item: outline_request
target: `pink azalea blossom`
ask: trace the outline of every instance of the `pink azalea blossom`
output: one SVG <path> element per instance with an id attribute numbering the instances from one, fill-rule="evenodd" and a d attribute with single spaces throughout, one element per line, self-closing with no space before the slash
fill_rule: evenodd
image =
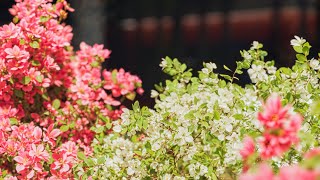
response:
<path id="1" fill-rule="evenodd" d="M 239 180 L 274 180 L 274 175 L 271 168 L 267 165 L 265 164 L 261 164 L 257 170 L 257 172 L 253 173 L 250 172 L 244 173 L 240 175 Z"/>
<path id="2" fill-rule="evenodd" d="M 267 128 L 280 128 L 282 123 L 287 119 L 288 115 L 288 111 L 290 107 L 291 106 L 288 106 L 282 107 L 281 102 L 281 98 L 278 96 L 274 94 L 267 99 L 267 100 L 263 107 L 263 112 L 259 112 L 258 115 L 258 120 Z"/>
<path id="3" fill-rule="evenodd" d="M 317 179 L 317 175 L 315 171 L 310 170 L 306 170 L 301 167 L 297 166 L 298 165 L 294 165 L 292 166 L 282 167 L 280 170 L 279 174 L 277 178 L 277 180 L 294 180 L 315 180 Z"/>
<path id="4" fill-rule="evenodd" d="M 16 45 L 12 48 L 7 48 L 4 50 L 7 54 L 6 58 L 13 58 L 26 60 L 29 56 L 29 53 L 26 51 L 22 50 L 17 46 Z"/>
<path id="5" fill-rule="evenodd" d="M 240 150 L 240 155 L 241 155 L 243 159 L 247 159 L 248 157 L 254 153 L 255 149 L 255 147 L 253 139 L 250 137 L 245 137 L 243 142 L 244 146 L 242 150 Z"/>
<path id="6" fill-rule="evenodd" d="M 280 156 L 284 152 L 288 150 L 292 145 L 298 143 L 299 140 L 297 135 L 301 125 L 303 118 L 298 114 L 293 113 L 289 113 L 290 106 L 282 107 L 281 102 L 281 98 L 276 95 L 271 95 L 267 100 L 267 101 L 263 107 L 263 112 L 258 114 L 258 120 L 263 124 L 265 131 L 262 137 L 259 142 L 261 147 L 260 149 L 261 157 L 266 159 L 275 156 Z"/>

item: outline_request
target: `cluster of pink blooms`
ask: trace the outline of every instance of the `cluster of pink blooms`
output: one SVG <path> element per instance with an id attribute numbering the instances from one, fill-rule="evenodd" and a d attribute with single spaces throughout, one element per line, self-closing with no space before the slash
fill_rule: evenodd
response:
<path id="1" fill-rule="evenodd" d="M 266 164 L 261 164 L 255 174 L 246 173 L 241 175 L 239 179 L 242 180 L 314 180 L 319 179 L 316 177 L 319 177 L 319 172 L 312 170 L 304 169 L 297 165 L 289 166 L 282 167 L 277 175 L 273 173 L 272 169 Z"/>
<path id="2" fill-rule="evenodd" d="M 262 124 L 264 128 L 263 137 L 259 140 L 260 150 L 258 156 L 253 156 L 255 153 L 255 141 L 249 137 L 244 138 L 244 146 L 240 153 L 244 161 L 243 171 L 244 173 L 240 176 L 240 180 L 288 180 L 293 179 L 302 180 L 307 179 L 314 180 L 320 177 L 320 172 L 316 169 L 306 169 L 297 165 L 281 167 L 277 175 L 273 171 L 264 161 L 269 159 L 274 156 L 281 156 L 284 152 L 288 151 L 291 146 L 297 143 L 299 139 L 297 135 L 303 119 L 300 115 L 290 112 L 290 106 L 281 107 L 281 97 L 273 95 L 267 99 L 267 100 L 263 107 L 263 112 L 258 113 L 258 119 Z M 314 149 L 305 154 L 305 159 L 320 158 L 320 149 Z M 253 158 L 250 165 L 250 157 L 256 158 L 256 161 L 262 161 L 255 173 L 249 173 L 248 171 L 253 165 Z"/>
<path id="3" fill-rule="evenodd" d="M 276 175 L 273 171 L 266 163 L 263 163 L 258 166 L 258 168 L 255 173 L 251 173 L 247 172 L 242 174 L 241 175 L 239 179 L 242 180 L 315 180 L 319 179 L 320 175 L 319 167 L 320 149 L 316 148 L 311 150 L 304 155 L 304 161 L 314 162 L 308 164 L 309 167 L 305 166 L 305 167 L 297 165 L 285 166 L 280 168 L 279 172 Z"/>
<path id="4" fill-rule="evenodd" d="M 132 97 L 137 93 L 142 94 L 141 81 L 138 77 L 126 72 L 122 69 L 118 71 L 103 71 L 103 80 L 101 74 L 101 64 L 110 54 L 109 50 L 103 49 L 103 45 L 90 46 L 84 43 L 80 44 L 80 50 L 75 53 L 70 43 L 72 39 L 72 28 L 61 22 L 67 17 L 67 11 L 74 11 L 65 0 L 16 0 L 16 4 L 9 11 L 14 17 L 12 23 L 0 27 L 0 176 L 9 179 L 65 179 L 72 178 L 72 168 L 74 164 L 79 162 L 77 151 L 84 151 L 86 155 L 90 155 L 92 151 L 90 145 L 95 134 L 90 128 L 96 124 L 104 125 L 106 117 L 111 121 L 118 118 L 122 112 L 121 97 Z"/>
<path id="5" fill-rule="evenodd" d="M 290 148 L 294 144 L 298 143 L 298 132 L 301 126 L 303 118 L 299 114 L 288 111 L 292 108 L 288 105 L 282 108 L 281 100 L 280 96 L 273 95 L 269 97 L 263 107 L 263 112 L 258 112 L 258 119 L 262 124 L 264 128 L 263 137 L 259 140 L 260 154 L 261 159 L 268 159 L 274 156 L 280 156 Z M 254 142 L 251 138 L 247 137 L 244 142 L 244 149 L 239 152 L 245 160 L 250 154 L 254 153 Z"/>
<path id="6" fill-rule="evenodd" d="M 301 125 L 303 119 L 301 115 L 294 113 L 288 111 L 292 108 L 288 105 L 282 108 L 281 101 L 281 97 L 274 95 L 267 99 L 267 101 L 263 108 L 264 112 L 258 114 L 258 119 L 262 124 L 264 128 L 263 138 L 260 140 L 261 156 L 263 158 L 269 158 L 273 156 L 280 156 L 284 152 L 288 150 L 292 145 L 297 143 L 298 139 L 297 135 Z"/>

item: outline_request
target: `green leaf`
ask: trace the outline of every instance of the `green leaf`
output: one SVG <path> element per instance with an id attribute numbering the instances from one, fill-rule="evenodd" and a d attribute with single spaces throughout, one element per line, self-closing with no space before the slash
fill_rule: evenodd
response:
<path id="1" fill-rule="evenodd" d="M 59 99 L 55 99 L 52 103 L 53 108 L 57 110 L 57 108 L 58 110 L 61 104 L 60 100 Z"/>
<path id="2" fill-rule="evenodd" d="M 104 127 L 102 126 L 101 126 L 97 128 L 93 131 L 96 132 L 98 134 L 103 132 L 104 131 Z"/>
<path id="3" fill-rule="evenodd" d="M 112 123 L 106 123 L 105 127 L 109 130 L 112 126 Z"/>
<path id="4" fill-rule="evenodd" d="M 13 117 L 8 119 L 10 119 L 10 125 L 17 125 L 18 124 L 18 120 L 15 118 Z"/>
<path id="5" fill-rule="evenodd" d="M 43 93 L 45 94 L 42 94 L 42 98 L 48 101 L 49 99 L 49 97 L 47 93 Z"/>
<path id="6" fill-rule="evenodd" d="M 181 72 L 184 72 L 187 68 L 186 64 L 182 64 L 180 67 Z"/>
<path id="7" fill-rule="evenodd" d="M 117 70 L 113 70 L 111 74 L 112 81 L 115 83 L 117 83 Z"/>
<path id="8" fill-rule="evenodd" d="M 302 46 L 293 46 L 293 49 L 298 53 L 303 53 L 303 49 Z"/>
<path id="9" fill-rule="evenodd" d="M 101 158 L 100 156 L 97 160 L 97 164 L 104 164 L 106 160 L 106 159 L 103 155 Z"/>
<path id="10" fill-rule="evenodd" d="M 219 75 L 229 81 L 233 81 L 232 80 L 231 76 L 225 74 L 221 74 Z"/>
<path id="11" fill-rule="evenodd" d="M 227 66 L 223 65 L 224 69 L 225 69 L 232 72 L 231 69 L 230 70 Z"/>
<path id="12" fill-rule="evenodd" d="M 17 24 L 19 22 L 19 18 L 16 16 L 15 16 L 12 21 L 13 21 L 14 24 Z"/>
<path id="13" fill-rule="evenodd" d="M 307 86 L 307 90 L 310 94 L 311 93 L 313 92 L 313 88 L 311 84 L 312 83 L 308 83 Z"/>
<path id="14" fill-rule="evenodd" d="M 20 39 L 19 43 L 21 44 L 19 45 L 24 45 L 25 44 L 25 40 L 24 39 Z"/>
<path id="15" fill-rule="evenodd" d="M 33 49 L 39 48 L 39 42 L 37 41 L 33 41 L 29 43 L 30 47 L 35 48 Z"/>
<path id="16" fill-rule="evenodd" d="M 31 63 L 33 66 L 40 66 L 42 64 L 37 60 L 32 60 Z"/>
<path id="17" fill-rule="evenodd" d="M 126 98 L 132 101 L 135 99 L 136 95 L 136 94 L 137 93 L 133 92 L 128 94 L 127 93 Z"/>
<path id="18" fill-rule="evenodd" d="M 24 94 L 24 92 L 20 90 L 14 90 L 15 97 L 16 96 L 20 98 L 23 98 Z"/>
<path id="19" fill-rule="evenodd" d="M 135 135 L 134 134 L 131 138 L 131 141 L 134 143 L 138 142 L 138 137 Z"/>
<path id="20" fill-rule="evenodd" d="M 22 79 L 22 83 L 25 85 L 29 84 L 31 80 L 32 79 L 28 76 L 24 76 Z"/>
<path id="21" fill-rule="evenodd" d="M 150 142 L 148 142 L 145 144 L 145 148 L 148 150 L 152 149 L 151 148 L 151 146 Z"/>
<path id="22" fill-rule="evenodd" d="M 305 55 L 301 54 L 297 54 L 296 57 L 298 61 L 303 63 L 307 61 L 307 59 Z"/>
<path id="23" fill-rule="evenodd" d="M 91 64 L 90 63 L 91 67 L 95 68 L 99 66 L 101 64 L 99 62 L 95 61 L 94 60 Z"/>
<path id="24" fill-rule="evenodd" d="M 320 101 L 317 101 L 313 103 L 311 107 L 311 114 L 316 115 L 320 115 Z"/>
<path id="25" fill-rule="evenodd" d="M 194 111 L 190 111 L 189 113 L 185 114 L 184 118 L 187 119 L 192 120 L 196 117 L 192 114 L 194 114 Z"/>
<path id="26" fill-rule="evenodd" d="M 42 83 L 43 81 L 43 76 L 42 75 L 38 75 L 37 74 L 36 79 L 39 83 Z"/>
<path id="27" fill-rule="evenodd" d="M 287 75 L 291 75 L 292 71 L 290 68 L 287 68 L 283 67 L 279 69 L 281 72 Z"/>
<path id="28" fill-rule="evenodd" d="M 135 112 L 139 112 L 140 110 L 140 106 L 138 101 L 136 101 L 132 106 L 133 111 Z"/>
<path id="29" fill-rule="evenodd" d="M 68 131 L 69 130 L 69 126 L 67 125 L 62 125 L 60 128 L 61 131 L 64 132 Z"/>
<path id="30" fill-rule="evenodd" d="M 11 84 L 15 84 L 14 83 L 13 77 L 10 77 L 9 81 Z"/>
<path id="31" fill-rule="evenodd" d="M 84 153 L 80 151 L 77 153 L 77 157 L 81 160 L 87 159 L 86 158 L 86 157 Z"/>
<path id="32" fill-rule="evenodd" d="M 109 122 L 110 121 L 109 117 L 107 117 L 101 114 L 99 114 L 98 117 L 105 122 Z"/>
<path id="33" fill-rule="evenodd" d="M 41 16 L 40 18 L 40 22 L 45 23 L 43 22 L 47 22 L 50 18 L 47 16 Z"/>
<path id="34" fill-rule="evenodd" d="M 95 165 L 94 161 L 91 159 L 84 159 L 85 163 L 90 167 Z"/>

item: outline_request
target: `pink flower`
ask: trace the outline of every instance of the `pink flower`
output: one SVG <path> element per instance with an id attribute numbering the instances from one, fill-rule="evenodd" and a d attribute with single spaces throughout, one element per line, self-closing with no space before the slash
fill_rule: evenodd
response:
<path id="1" fill-rule="evenodd" d="M 293 141 L 296 141 L 296 139 L 292 140 L 290 136 L 277 136 L 266 133 L 264 135 L 259 142 L 260 144 L 260 152 L 261 156 L 263 159 L 267 159 L 274 156 L 279 156 L 284 152 L 288 150 L 291 146 Z"/>
<path id="2" fill-rule="evenodd" d="M 282 123 L 287 119 L 288 115 L 288 111 L 290 107 L 291 106 L 288 106 L 282 107 L 281 102 L 281 98 L 278 96 L 274 94 L 267 99 L 267 101 L 263 107 L 263 113 L 259 112 L 258 115 L 258 120 L 267 128 L 279 128 Z"/>
<path id="3" fill-rule="evenodd" d="M 296 165 L 292 166 L 282 167 L 280 170 L 279 176 L 278 176 L 277 180 L 311 180 L 315 180 L 317 179 L 317 175 L 315 171 L 306 170 Z"/>
<path id="4" fill-rule="evenodd" d="M 260 153 L 262 158 L 266 159 L 275 156 L 280 156 L 284 152 L 288 150 L 292 145 L 297 143 L 299 139 L 298 138 L 297 134 L 300 128 L 303 118 L 298 114 L 293 113 L 289 113 L 289 106 L 283 107 L 282 108 L 280 96 L 273 95 L 268 98 L 266 103 L 263 107 L 263 113 L 260 112 L 258 115 L 258 119 L 261 121 L 264 126 L 265 131 L 263 134 L 263 136 L 259 142 L 261 146 Z"/>
<path id="5" fill-rule="evenodd" d="M 35 137 L 36 142 L 39 142 L 40 141 L 42 136 L 42 132 L 41 128 L 37 127 L 35 127 L 33 133 L 34 139 Z M 35 114 L 34 112 L 33 114 Z"/>
<path id="6" fill-rule="evenodd" d="M 274 178 L 274 176 L 272 170 L 269 166 L 265 164 L 261 164 L 258 169 L 254 174 L 252 173 L 245 173 L 241 174 L 239 180 L 273 180 Z"/>
<path id="7" fill-rule="evenodd" d="M 320 154 L 320 148 L 318 147 L 313 149 L 312 149 L 305 153 L 304 156 L 304 157 L 308 159 L 311 158 L 315 156 L 319 156 Z"/>
<path id="8" fill-rule="evenodd" d="M 29 152 L 30 157 L 34 158 L 37 161 L 41 160 L 48 161 L 49 159 L 49 155 L 45 149 L 44 148 L 43 144 L 41 144 L 37 146 L 34 144 L 32 144 L 31 147 L 32 147 L 30 151 Z"/>
<path id="9" fill-rule="evenodd" d="M 254 153 L 255 149 L 255 147 L 253 139 L 250 137 L 245 137 L 244 140 L 243 145 L 244 143 L 244 146 L 242 150 L 240 150 L 240 155 L 241 155 L 243 159 L 247 159 L 248 157 Z"/>
<path id="10" fill-rule="evenodd" d="M 32 163 L 32 161 L 30 157 L 26 152 L 25 152 L 21 153 L 21 154 L 22 155 L 14 157 L 14 160 L 19 163 L 18 164 L 16 167 L 17 172 L 19 173 L 29 167 Z"/>
<path id="11" fill-rule="evenodd" d="M 51 124 L 46 131 L 46 133 L 44 135 L 43 141 L 46 142 L 48 142 L 51 146 L 55 146 L 55 143 L 56 137 L 60 135 L 61 133 L 62 132 L 58 129 L 53 129 L 53 126 L 55 125 Z"/>
<path id="12" fill-rule="evenodd" d="M 71 156 L 69 156 L 65 153 L 53 153 L 52 156 L 54 160 L 50 167 L 51 170 L 50 170 L 53 175 L 60 177 L 66 177 L 71 169 L 75 161 L 73 157 Z"/>
<path id="13" fill-rule="evenodd" d="M 15 23 L 11 23 L 8 25 L 4 25 L 0 30 L 0 37 L 1 39 L 12 38 L 16 38 L 18 35 L 20 31 L 20 28 L 15 25 L 13 24 Z"/>
<path id="14" fill-rule="evenodd" d="M 29 58 L 29 53 L 26 51 L 22 50 L 17 46 L 16 45 L 12 48 L 7 48 L 4 50 L 7 54 L 6 58 L 12 58 L 21 59 L 25 60 Z"/>

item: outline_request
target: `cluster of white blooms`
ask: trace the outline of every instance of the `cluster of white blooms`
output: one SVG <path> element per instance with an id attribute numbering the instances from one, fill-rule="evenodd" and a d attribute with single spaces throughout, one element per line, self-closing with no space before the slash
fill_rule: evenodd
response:
<path id="1" fill-rule="evenodd" d="M 310 113 L 309 109 L 316 99 L 320 99 L 319 75 L 320 63 L 315 59 L 308 60 L 307 56 L 311 46 L 302 38 L 296 37 L 291 43 L 297 53 L 297 64 L 291 68 L 276 68 L 273 61 L 265 61 L 267 53 L 260 49 L 264 46 L 255 40 L 248 51 L 240 51 L 244 61 L 237 62 L 237 67 L 232 76 L 215 73 L 216 65 L 212 63 L 205 63 L 198 76 L 193 76 L 186 66 L 175 59 L 165 58 L 160 65 L 164 72 L 172 76 L 174 80 L 167 80 L 164 86 L 159 85 L 156 89 L 151 91 L 151 97 L 155 98 L 156 103 L 153 109 L 145 107 L 140 107 L 138 103 L 134 104 L 132 110 L 124 109 L 120 121 L 113 121 L 113 131 L 115 135 L 108 135 L 103 140 L 95 144 L 98 148 L 94 161 L 98 161 L 101 156 L 105 157 L 105 163 L 94 169 L 93 177 L 110 179 L 114 177 L 120 179 L 156 179 L 173 180 L 196 179 L 234 179 L 242 170 L 242 161 L 239 151 L 243 148 L 242 141 L 245 136 L 258 137 L 263 131 L 262 126 L 256 118 L 264 99 L 274 92 L 278 93 L 283 99 L 283 104 L 291 104 L 297 112 L 304 114 L 303 132 L 300 137 L 301 141 L 297 149 L 291 149 L 289 153 L 280 158 L 273 159 L 273 163 L 276 168 L 288 164 L 297 163 L 305 151 L 320 142 L 320 125 L 317 117 Z M 247 70 L 253 84 L 242 87 L 233 82 L 238 76 Z"/>
<path id="2" fill-rule="evenodd" d="M 96 158 L 92 158 L 93 161 L 97 163 L 101 157 L 104 159 L 104 163 L 97 165 L 93 168 L 92 167 L 93 172 L 92 177 L 102 179 L 121 179 L 125 180 L 128 179 L 133 180 L 137 180 L 141 179 L 144 175 L 144 171 L 141 167 L 141 162 L 139 159 L 135 158 L 136 154 L 134 152 L 135 149 L 137 149 L 136 144 L 127 139 L 120 137 L 116 137 L 112 134 L 103 139 L 103 143 L 95 142 L 93 144 L 101 144 L 101 152 L 99 152 L 99 156 L 96 156 Z"/>
<path id="3" fill-rule="evenodd" d="M 261 103 L 252 87 L 248 88 L 243 88 L 235 84 L 227 83 L 219 78 L 213 71 L 217 66 L 212 63 L 206 63 L 200 73 L 199 78 L 194 78 L 189 83 L 174 81 L 168 82 L 164 92 L 160 93 L 160 97 L 156 101 L 155 110 L 150 110 L 150 115 L 147 119 L 148 125 L 143 131 L 145 138 L 139 143 L 142 143 L 146 153 L 143 159 L 152 159 L 151 167 L 158 177 L 162 174 L 166 174 L 168 178 L 172 173 L 179 174 L 184 177 L 198 179 L 201 177 L 213 178 L 215 176 L 220 176 L 225 173 L 227 168 L 233 167 L 232 171 L 236 173 L 240 172 L 241 166 L 240 167 L 241 158 L 238 152 L 242 146 L 241 140 L 245 132 L 249 132 L 260 128 L 255 117 Z M 134 111 L 124 110 L 122 117 L 123 125 L 127 130 L 127 135 L 131 136 L 141 132 L 141 129 L 134 119 L 136 118 Z M 188 167 L 188 171 L 183 170 L 175 172 L 174 166 L 183 166 Z M 161 64 L 171 64 L 167 62 Z"/>

